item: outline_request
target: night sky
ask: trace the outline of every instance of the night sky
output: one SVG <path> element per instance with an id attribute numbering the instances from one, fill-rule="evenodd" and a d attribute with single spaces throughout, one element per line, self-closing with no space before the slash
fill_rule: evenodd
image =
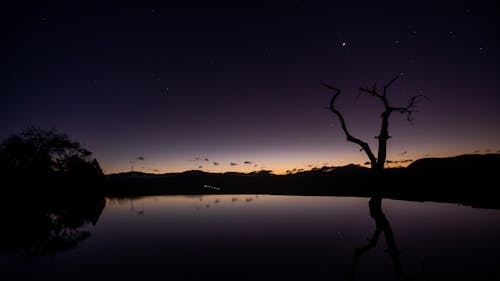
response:
<path id="1" fill-rule="evenodd" d="M 370 143 L 375 151 L 382 107 L 380 101 L 359 93 L 359 86 L 383 85 L 396 76 L 401 76 L 389 89 L 389 98 L 396 105 L 404 106 L 411 95 L 425 94 L 430 100 L 421 104 L 412 124 L 396 113 L 391 117 L 388 159 L 394 161 L 434 156 L 496 152 L 500 150 L 499 36 L 500 14 L 491 1 L 402 1 L 392 2 L 326 1 L 322 4 L 305 1 L 288 1 L 281 4 L 247 5 L 197 4 L 185 5 L 138 1 L 132 4 L 77 1 L 53 2 L 28 5 L 24 3 L 14 7 L 2 4 L 3 32 L 2 40 L 3 68 L 0 102 L 0 135 L 2 139 L 30 125 L 59 129 L 93 152 L 106 173 L 134 170 L 155 173 L 174 172 L 195 169 L 213 172 L 269 169 L 281 174 L 286 170 L 366 162 L 367 158 L 357 145 L 347 142 L 335 115 L 327 109 L 332 92 L 322 86 L 323 81 L 343 89 L 337 107 L 343 113 L 352 134 Z"/>

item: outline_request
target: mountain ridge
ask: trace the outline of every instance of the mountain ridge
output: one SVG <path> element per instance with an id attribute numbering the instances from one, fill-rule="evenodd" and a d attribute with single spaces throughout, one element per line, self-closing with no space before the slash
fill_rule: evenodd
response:
<path id="1" fill-rule="evenodd" d="M 357 165 L 350 165 L 339 167 L 324 167 L 287 175 L 275 175 L 266 171 L 254 173 L 210 173 L 194 170 L 180 173 L 150 174 L 135 172 L 107 175 L 105 185 L 107 196 L 116 197 L 161 195 L 241 194 L 309 195 L 371 197 L 372 196 L 417 201 L 428 201 L 447 202 L 486 207 L 500 208 L 500 200 L 496 200 L 497 186 L 500 186 L 500 154 L 475 154 L 441 158 L 425 158 L 417 160 L 406 168 L 389 168 L 380 173 L 374 173 L 371 169 Z"/>

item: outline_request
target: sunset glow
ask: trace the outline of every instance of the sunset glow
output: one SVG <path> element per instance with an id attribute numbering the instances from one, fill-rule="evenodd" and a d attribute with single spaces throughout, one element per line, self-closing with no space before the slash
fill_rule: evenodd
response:
<path id="1" fill-rule="evenodd" d="M 211 172 L 269 170 L 279 173 L 328 165 L 364 164 L 367 158 L 357 145 L 346 142 L 337 117 L 327 110 L 332 93 L 319 83 L 326 82 L 341 89 L 342 93 L 337 102 L 353 135 L 369 143 L 376 154 L 376 136 L 379 132 L 382 104 L 368 95 L 360 94 L 359 87 L 382 86 L 396 76 L 400 77 L 388 90 L 389 101 L 395 106 L 405 106 L 410 96 L 423 95 L 429 98 L 420 104 L 411 124 L 404 116 L 394 112 L 389 125 L 388 159 L 394 161 L 472 153 L 498 153 L 500 149 L 500 97 L 498 93 L 498 32 L 493 23 L 498 19 L 487 5 L 468 6 L 464 4 L 417 3 L 410 9 L 403 3 L 388 7 L 374 2 L 361 7 L 351 3 L 316 5 L 291 3 L 285 6 L 267 6 L 265 10 L 254 7 L 209 7 L 195 9 L 168 4 L 154 5 L 139 3 L 120 8 L 109 3 L 96 6 L 84 2 L 49 6 L 36 5 L 9 9 L 10 28 L 6 37 L 8 58 L 5 64 L 10 73 L 4 77 L 0 106 L 1 118 L 0 137 L 4 138 L 30 125 L 57 129 L 78 140 L 94 154 L 106 173 L 132 171 L 132 160 L 140 156 L 145 160 L 134 163 L 133 170 L 151 173 L 177 172 L 196 169 Z M 196 157 L 211 161 L 195 161 Z"/>

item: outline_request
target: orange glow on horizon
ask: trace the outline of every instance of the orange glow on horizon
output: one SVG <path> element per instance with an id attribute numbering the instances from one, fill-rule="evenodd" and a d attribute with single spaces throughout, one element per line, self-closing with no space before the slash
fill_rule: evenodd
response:
<path id="1" fill-rule="evenodd" d="M 154 169 L 146 169 L 143 167 L 139 167 L 132 169 L 129 167 L 119 166 L 111 168 L 104 168 L 104 173 L 108 174 L 128 172 L 132 171 L 153 174 L 178 173 L 193 170 L 198 170 L 210 173 L 225 173 L 229 172 L 248 173 L 265 170 L 270 171 L 274 174 L 279 175 L 293 174 L 298 172 L 309 171 L 315 169 L 319 169 L 323 167 L 339 167 L 351 164 L 359 165 L 365 167 L 370 167 L 370 165 L 356 159 L 359 161 L 341 161 L 333 162 L 334 161 L 310 164 L 299 163 L 301 164 L 287 163 L 284 165 L 266 165 L 245 167 L 244 165 L 235 166 L 235 167 L 225 164 L 220 164 L 217 166 L 211 166 L 200 168 L 187 165 L 171 165 L 159 166 L 153 170 Z M 398 161 L 394 163 L 386 163 L 386 168 L 405 167 L 414 161 L 402 162 Z"/>
<path id="2" fill-rule="evenodd" d="M 295 173 L 325 167 L 334 167 L 345 166 L 351 164 L 356 164 L 365 167 L 371 167 L 362 153 L 358 153 L 337 161 L 317 160 L 308 160 L 304 158 L 290 156 L 288 160 L 278 157 L 274 158 L 267 156 L 268 161 L 261 163 L 253 163 L 250 165 L 243 164 L 244 160 L 237 163 L 228 161 L 220 161 L 216 166 L 211 162 L 196 162 L 192 160 L 177 161 L 173 164 L 158 161 L 154 163 L 144 163 L 144 166 L 138 165 L 133 168 L 133 171 L 153 174 L 178 173 L 193 170 L 198 170 L 210 173 L 224 173 L 228 172 L 247 173 L 258 171 L 267 170 L 277 175 L 284 175 L 288 173 Z M 398 155 L 399 157 L 388 157 L 388 161 L 385 165 L 386 168 L 406 167 L 417 159 L 435 157 L 450 157 L 465 154 L 481 154 L 477 151 L 463 151 L 462 153 L 440 152 L 435 153 Z M 121 173 L 132 171 L 130 163 L 118 165 L 113 165 L 104 161 L 101 165 L 105 174 Z M 484 150 L 483 153 L 495 153 L 495 151 Z"/>

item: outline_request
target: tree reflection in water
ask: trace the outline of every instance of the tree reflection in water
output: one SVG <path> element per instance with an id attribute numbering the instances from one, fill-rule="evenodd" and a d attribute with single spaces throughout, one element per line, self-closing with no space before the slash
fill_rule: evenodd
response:
<path id="1" fill-rule="evenodd" d="M 365 253 L 374 248 L 377 244 L 381 234 L 385 237 L 387 249 L 385 251 L 390 255 L 396 275 L 399 280 L 406 280 L 406 277 L 402 269 L 401 262 L 395 240 L 393 232 L 389 222 L 382 211 L 382 197 L 374 196 L 369 201 L 370 216 L 374 219 L 376 226 L 375 231 L 369 240 L 368 244 L 355 250 L 355 255 L 352 266 L 352 269 L 349 280 L 355 280 L 355 275 L 359 258 Z"/>
<path id="2" fill-rule="evenodd" d="M 105 199 L 101 197 L 95 197 L 97 198 L 72 200 L 65 198 L 56 198 L 33 200 L 28 199 L 18 200 L 14 199 L 0 207 L 0 217 L 2 224 L 2 229 L 0 232 L 0 252 L 16 256 L 22 258 L 26 258 L 38 256 L 51 256 L 77 247 L 80 242 L 90 237 L 91 233 L 84 228 L 90 224 L 95 226 L 105 206 Z"/>

